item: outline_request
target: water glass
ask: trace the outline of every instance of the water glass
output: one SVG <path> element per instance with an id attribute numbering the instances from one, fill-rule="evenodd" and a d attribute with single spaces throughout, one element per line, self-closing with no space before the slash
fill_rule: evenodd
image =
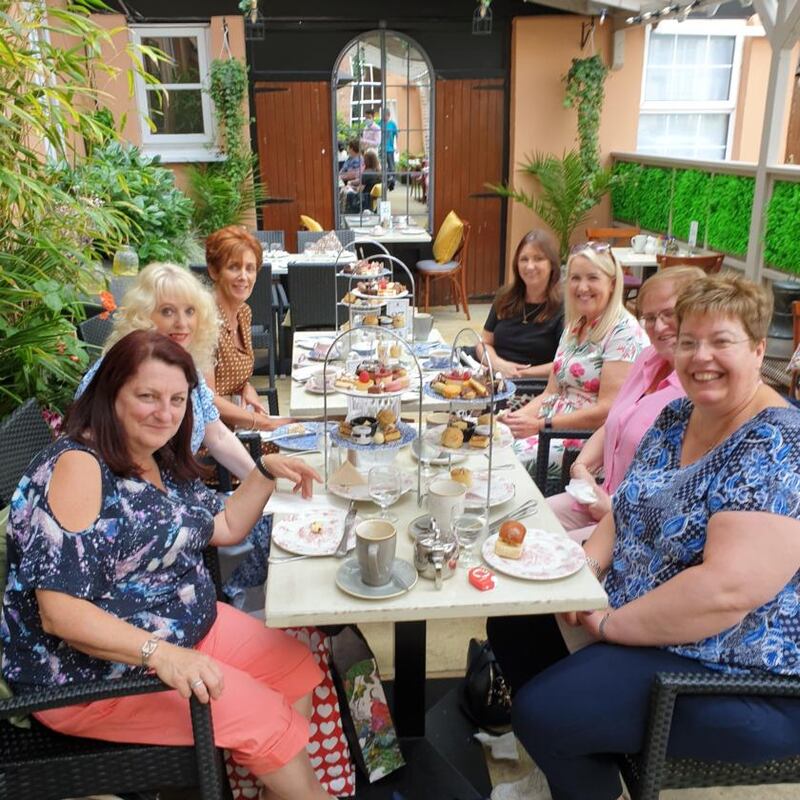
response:
<path id="1" fill-rule="evenodd" d="M 468 514 L 457 517 L 453 524 L 453 529 L 459 543 L 460 551 L 459 564 L 465 568 L 473 567 L 478 561 L 475 553 L 476 545 L 481 538 L 484 528 L 484 519 L 478 516 Z"/>
<path id="2" fill-rule="evenodd" d="M 272 242 L 269 246 L 269 252 L 273 255 L 277 253 L 281 250 L 281 245 L 277 242 Z"/>
<path id="3" fill-rule="evenodd" d="M 398 518 L 393 514 L 389 513 L 386 509 L 399 499 L 401 491 L 401 472 L 395 467 L 386 465 L 373 467 L 368 472 L 368 489 L 371 499 L 381 507 L 381 513 L 376 517 L 397 524 Z"/>

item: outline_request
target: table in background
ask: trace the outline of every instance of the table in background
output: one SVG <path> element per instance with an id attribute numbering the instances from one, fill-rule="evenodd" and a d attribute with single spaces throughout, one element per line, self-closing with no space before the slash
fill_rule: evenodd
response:
<path id="1" fill-rule="evenodd" d="M 395 788 L 408 800 L 446 796 L 474 800 L 488 796 L 490 787 L 481 745 L 472 740 L 466 718 L 457 713 L 457 697 L 446 697 L 426 714 L 424 704 L 426 667 L 426 619 L 454 619 L 596 609 L 607 607 L 607 595 L 587 566 L 567 578 L 548 581 L 528 581 L 497 574 L 495 589 L 482 593 L 469 584 L 463 567 L 437 591 L 432 580 L 420 578 L 412 591 L 392 599 L 367 601 L 343 593 L 335 584 L 335 574 L 344 561 L 331 557 L 317 557 L 299 561 L 271 564 L 266 589 L 266 623 L 272 627 L 352 624 L 381 622 L 394 625 L 395 645 L 394 715 L 407 763 L 401 775 L 390 777 L 358 794 L 359 798 L 391 797 Z M 509 478 L 516 486 L 516 497 L 493 509 L 489 519 L 495 519 L 529 499 L 539 500 L 536 512 L 525 519 L 527 527 L 563 532 L 561 525 L 510 447 L 494 451 L 493 464 L 514 464 L 514 468 L 495 473 Z M 407 525 L 424 510 L 418 506 L 416 492 L 410 491 L 391 507 L 400 520 L 397 527 L 397 557 L 413 562 L 413 548 Z M 401 450 L 394 464 L 404 470 L 417 469 L 408 447 Z M 467 465 L 476 470 L 489 465 L 483 451 L 469 454 Z M 362 513 L 378 510 L 372 503 L 359 503 Z M 313 455 L 307 460 L 320 468 L 322 455 Z M 272 553 L 283 555 L 283 551 L 273 544 Z M 452 765 L 463 761 L 463 773 Z"/>
<path id="2" fill-rule="evenodd" d="M 324 399 L 322 394 L 317 394 L 306 391 L 304 384 L 292 379 L 291 384 L 290 405 L 289 414 L 294 417 L 314 416 L 322 416 L 324 409 Z M 320 338 L 331 338 L 336 335 L 336 331 L 300 331 L 295 334 L 292 355 L 292 365 L 297 364 L 300 356 L 309 352 L 306 348 L 299 347 L 298 342 L 312 343 Z M 327 403 L 328 414 L 332 416 L 344 416 L 347 411 L 347 396 L 337 391 L 328 394 Z M 401 403 L 402 410 L 414 412 L 418 409 L 419 399 L 418 391 L 411 390 L 402 396 Z M 444 398 L 436 399 L 423 395 L 423 411 L 446 410 L 450 405 Z M 335 360 L 328 363 L 328 370 L 344 369 L 344 360 Z M 325 364 L 307 359 L 302 364 L 302 368 L 317 366 L 322 369 Z M 434 328 L 428 341 L 441 341 L 446 346 L 440 333 Z M 423 382 L 436 374 L 439 370 L 423 372 Z M 409 374 L 412 378 L 416 370 L 413 366 L 409 368 Z M 419 361 L 425 361 L 426 357 L 420 357 Z"/>
<path id="3" fill-rule="evenodd" d="M 655 254 L 637 253 L 630 247 L 612 247 L 612 253 L 623 268 L 630 268 L 636 271 L 637 276 L 642 277 L 647 277 L 651 271 L 657 269 L 657 259 Z"/>

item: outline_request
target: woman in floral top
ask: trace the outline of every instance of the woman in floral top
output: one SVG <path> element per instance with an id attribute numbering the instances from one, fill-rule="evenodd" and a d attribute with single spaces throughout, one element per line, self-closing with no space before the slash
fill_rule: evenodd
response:
<path id="1" fill-rule="evenodd" d="M 259 516 L 279 477 L 288 479 L 308 499 L 318 474 L 302 461 L 275 455 L 263 457 L 224 506 L 199 480 L 201 469 L 191 454 L 192 409 L 188 399 L 199 378 L 187 350 L 160 334 L 142 330 L 129 333 L 110 349 L 96 375 L 67 416 L 64 437 L 43 450 L 28 468 L 12 498 L 8 534 L 8 578 L 2 614 L 3 674 L 14 686 L 48 687 L 93 680 L 108 680 L 149 669 L 175 691 L 123 697 L 37 712 L 36 717 L 47 726 L 70 735 L 136 743 L 189 746 L 193 740 L 187 699 L 193 694 L 204 704 L 212 700 L 216 745 L 230 750 L 235 761 L 256 774 L 272 796 L 327 800 L 305 751 L 309 736 L 310 693 L 322 677 L 310 651 L 293 638 L 215 600 L 214 586 L 201 558 L 204 547 L 241 542 Z"/>
<path id="2" fill-rule="evenodd" d="M 567 263 L 567 285 L 565 295 L 565 329 L 558 346 L 547 386 L 543 393 L 519 410 L 506 414 L 503 419 L 518 440 L 514 447 L 522 460 L 535 459 L 539 432 L 545 427 L 595 430 L 604 423 L 611 405 L 641 350 L 648 344 L 648 339 L 638 322 L 622 305 L 623 278 L 621 270 L 607 245 L 589 242 L 574 249 Z M 552 442 L 550 448 L 549 472 L 559 475 L 565 445 L 580 446 L 579 442 L 560 439 Z"/>
<path id="3" fill-rule="evenodd" d="M 660 672 L 800 677 L 800 414 L 759 378 L 773 303 L 764 288 L 736 275 L 699 278 L 678 297 L 675 369 L 688 397 L 671 401 L 649 429 L 627 473 L 614 494 L 613 508 L 586 542 L 587 564 L 605 584 L 610 608 L 563 615 L 564 631 L 582 634 L 584 647 L 570 655 L 552 615 L 491 620 L 487 628 L 496 653 L 514 688 L 513 723 L 516 734 L 546 776 L 553 800 L 617 800 L 621 791 L 615 754 L 642 752 L 654 676 Z M 666 752 L 672 757 L 757 764 L 796 755 L 800 735 L 800 702 L 795 698 L 737 695 L 679 696 Z M 491 797 L 538 796 L 530 792 L 513 795 L 508 784 Z"/>

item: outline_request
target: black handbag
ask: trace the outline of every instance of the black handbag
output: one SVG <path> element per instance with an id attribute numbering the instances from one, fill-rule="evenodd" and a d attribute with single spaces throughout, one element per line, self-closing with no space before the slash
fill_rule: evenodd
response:
<path id="1" fill-rule="evenodd" d="M 472 637 L 468 644 L 467 664 L 462 693 L 462 710 L 475 725 L 491 734 L 501 733 L 497 729 L 507 727 L 511 722 L 511 694 L 495 656 L 489 641 L 480 641 Z"/>

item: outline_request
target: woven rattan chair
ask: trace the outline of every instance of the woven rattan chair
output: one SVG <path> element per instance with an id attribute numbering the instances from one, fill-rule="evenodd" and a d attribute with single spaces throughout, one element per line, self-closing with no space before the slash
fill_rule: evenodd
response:
<path id="1" fill-rule="evenodd" d="M 758 763 L 716 762 L 667 757 L 667 749 L 675 704 L 679 695 L 800 697 L 800 680 L 769 676 L 761 677 L 717 675 L 705 673 L 660 673 L 655 676 L 652 692 L 645 747 L 641 753 L 634 756 L 627 755 L 620 758 L 620 768 L 633 800 L 657 800 L 662 789 L 752 785 L 800 782 L 800 743 L 795 756 Z"/>
<path id="2" fill-rule="evenodd" d="M 104 312 L 88 319 L 80 323 L 77 328 L 78 338 L 87 345 L 86 348 L 90 360 L 90 364 L 97 360 L 101 355 L 103 347 L 113 328 L 114 320 L 113 315 Z"/>
<path id="3" fill-rule="evenodd" d="M 281 249 L 284 249 L 284 231 L 280 230 L 272 230 L 266 231 L 260 230 L 256 230 L 251 233 L 263 244 L 261 245 L 279 244 Z"/>
<path id="4" fill-rule="evenodd" d="M 297 231 L 297 248 L 299 253 L 303 253 L 306 245 L 314 243 L 331 231 Z M 344 246 L 352 242 L 355 238 L 355 232 L 349 229 L 337 229 L 333 231 L 340 243 Z"/>
<path id="5" fill-rule="evenodd" d="M 42 416 L 41 410 L 35 399 L 30 399 L 8 416 L 0 426 L 0 491 L 0 508 L 8 505 L 12 495 L 22 475 L 35 454 L 53 441 L 53 434 Z"/>
<path id="6" fill-rule="evenodd" d="M 336 308 L 333 302 L 336 278 L 335 273 L 336 267 L 332 259 L 331 263 L 290 263 L 288 269 L 288 293 L 291 306 L 290 316 L 292 332 L 304 329 L 330 329 L 336 326 Z"/>
<path id="7" fill-rule="evenodd" d="M 583 429 L 551 429 L 538 432 L 538 446 L 533 475 L 534 481 L 544 496 L 548 497 L 563 491 L 570 478 L 569 474 L 570 466 L 580 452 L 576 449 L 565 449 L 560 475 L 558 479 L 548 478 L 548 467 L 550 444 L 553 439 L 589 439 L 595 431 Z"/>

